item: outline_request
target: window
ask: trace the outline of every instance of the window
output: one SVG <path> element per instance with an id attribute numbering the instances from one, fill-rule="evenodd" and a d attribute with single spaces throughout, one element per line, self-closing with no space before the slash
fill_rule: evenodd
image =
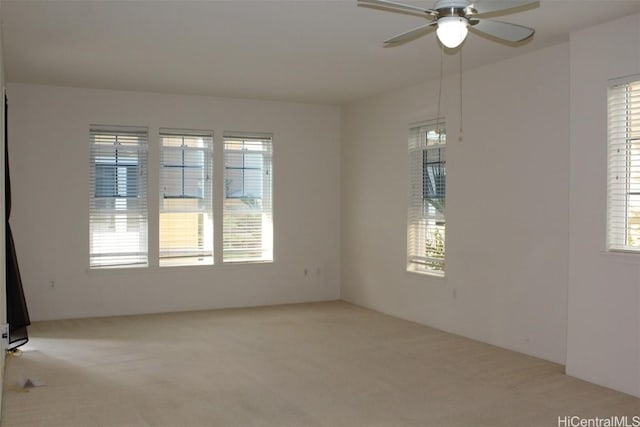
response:
<path id="1" fill-rule="evenodd" d="M 99 126 L 91 125 L 90 133 L 90 268 L 147 266 L 148 262 L 147 239 L 147 128 Z"/>
<path id="2" fill-rule="evenodd" d="M 640 251 L 640 75 L 634 78 L 612 81 L 608 91 L 608 170 L 607 249 L 622 251 Z"/>
<path id="3" fill-rule="evenodd" d="M 159 258 L 160 266 L 192 265 L 201 264 L 213 264 L 213 214 L 212 191 L 212 162 L 213 134 L 209 132 L 201 132 L 160 129 L 161 162 L 160 167 L 160 205 Z"/>
<path id="4" fill-rule="evenodd" d="M 440 120 L 431 122 L 410 128 L 409 145 L 409 192 L 407 250 L 407 267 L 408 271 L 444 276 L 445 264 L 445 232 L 446 168 L 446 135 L 444 122 Z"/>
<path id="5" fill-rule="evenodd" d="M 270 136 L 225 134 L 224 139 L 224 194 L 223 217 L 223 262 L 265 262 L 273 260 L 272 188 L 272 140 Z"/>

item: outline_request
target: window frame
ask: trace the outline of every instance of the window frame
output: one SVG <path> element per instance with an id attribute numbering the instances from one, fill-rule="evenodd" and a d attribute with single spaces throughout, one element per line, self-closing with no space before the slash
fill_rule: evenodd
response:
<path id="1" fill-rule="evenodd" d="M 200 200 L 205 199 L 193 183 L 198 181 L 198 172 L 189 177 L 186 171 L 186 152 L 180 148 L 183 155 L 177 154 L 175 165 L 163 164 L 172 156 L 164 157 L 162 137 L 168 134 L 174 135 L 206 132 L 158 127 L 150 134 L 150 127 L 99 125 L 91 124 L 89 128 L 90 147 L 89 184 L 90 189 L 88 271 L 117 268 L 197 267 L 211 265 L 274 263 L 273 178 L 273 133 L 222 132 L 222 140 L 214 140 L 214 131 L 206 131 L 210 136 L 209 156 L 205 167 L 210 185 L 211 223 L 206 232 L 211 237 L 207 255 L 210 261 L 203 263 L 162 263 L 167 257 L 162 255 L 162 214 L 176 212 L 171 205 L 162 204 L 168 200 L 177 200 L 176 208 L 183 209 L 179 201 Z M 143 217 L 134 229 L 126 231 L 144 238 L 143 251 L 112 250 L 111 256 L 116 257 L 144 256 L 136 262 L 124 262 L 109 260 L 103 263 L 95 262 L 96 253 L 94 249 L 95 223 L 94 212 L 102 200 L 104 210 L 121 216 L 108 223 L 104 221 L 100 223 L 107 233 L 123 224 L 120 211 L 128 214 L 129 200 L 143 208 Z M 107 155 L 93 152 L 93 131 L 102 133 L 115 132 L 139 132 L 141 140 L 135 159 L 119 157 L 115 147 Z M 225 163 L 227 141 L 239 139 L 245 143 L 252 142 L 257 158 L 250 158 L 245 152 L 238 167 Z M 236 258 L 230 256 L 225 235 L 230 236 L 230 230 L 225 227 L 225 219 L 231 215 L 249 213 L 257 218 L 242 218 L 234 225 L 240 229 L 236 242 L 238 249 L 242 244 L 250 245 L 239 251 L 244 253 Z M 241 194 L 230 194 L 225 185 L 226 174 L 232 170 L 240 170 Z M 183 173 L 172 174 L 183 184 L 166 186 L 163 181 L 168 175 L 163 172 L 164 166 L 181 166 Z M 116 249 L 121 242 L 114 237 L 105 243 Z M 233 212 L 228 211 L 225 201 L 237 203 Z M 221 155 L 214 157 L 213 152 L 217 144 L 221 144 Z M 96 180 L 103 180 L 102 188 L 96 191 Z M 131 174 L 135 170 L 143 173 L 135 179 Z M 149 144 L 149 136 L 155 139 L 155 143 Z M 259 230 L 253 236 L 251 230 Z M 184 146 L 177 141 L 174 145 Z M 155 192 L 150 197 L 149 191 Z"/>
<path id="2" fill-rule="evenodd" d="M 223 200 L 222 209 L 222 263 L 226 265 L 256 263 L 274 263 L 273 180 L 273 134 L 230 132 L 223 132 L 223 178 L 224 186 L 222 196 Z M 232 248 L 234 240 L 239 247 L 238 242 L 242 242 L 242 238 L 236 240 L 238 232 L 229 228 L 229 222 L 235 215 L 236 219 L 244 215 L 253 215 L 260 217 L 261 224 L 260 231 L 260 247 Z M 260 197 L 246 196 L 246 180 L 245 171 L 250 170 L 263 170 Z M 232 170 L 243 170 L 243 196 L 229 195 L 230 187 L 227 171 Z M 246 168 L 247 143 L 261 147 L 255 152 L 262 157 L 262 168 Z M 242 142 L 243 167 L 232 166 L 228 167 L 228 157 L 233 154 L 237 154 L 237 150 L 231 150 L 227 146 Z M 250 252 L 260 252 L 262 256 L 240 256 L 234 257 L 234 252 L 239 255 L 243 250 Z"/>
<path id="3" fill-rule="evenodd" d="M 89 270 L 113 268 L 132 268 L 149 267 L 148 235 L 149 210 L 148 205 L 148 127 L 98 125 L 92 124 L 89 128 L 89 185 L 90 189 L 89 200 Z M 135 162 L 125 165 L 128 176 L 131 165 L 135 167 L 136 175 L 134 192 L 130 195 L 128 180 L 125 186 L 125 194 L 118 193 L 119 160 L 121 152 L 129 158 L 135 158 Z M 115 171 L 113 178 L 115 184 L 101 183 L 97 171 L 100 164 L 112 167 Z M 115 188 L 115 192 L 99 194 L 105 186 Z M 122 250 L 127 243 L 132 248 L 137 246 L 137 250 Z M 103 160 L 113 158 L 113 164 Z M 138 239 L 132 239 L 136 234 Z"/>
<path id="4" fill-rule="evenodd" d="M 445 277 L 446 269 L 446 125 L 444 117 L 409 125 L 408 160 L 408 204 L 407 227 L 407 250 L 406 267 L 408 272 L 423 274 L 438 277 Z M 430 161 L 429 154 L 437 155 L 437 161 Z M 431 191 L 435 190 L 435 197 L 429 197 Z"/>
<path id="5" fill-rule="evenodd" d="M 214 236 L 214 197 L 215 193 L 214 184 L 214 131 L 160 128 L 158 134 L 160 156 L 158 166 L 159 188 L 158 231 L 158 263 L 161 268 L 204 265 L 215 265 L 214 252 L 215 241 Z M 171 215 L 194 215 L 198 215 L 198 229 L 197 244 L 202 247 L 189 249 L 185 248 L 180 249 L 163 247 L 163 216 L 167 217 Z M 180 194 L 167 194 L 166 186 L 172 183 L 165 181 L 164 168 L 180 169 Z M 202 170 L 202 185 L 200 195 L 186 190 L 188 186 L 193 186 L 192 182 L 187 185 L 186 170 L 197 170 Z M 202 163 L 195 165 L 187 165 L 186 159 L 189 152 L 202 154 Z M 165 153 L 179 153 L 179 164 L 165 162 Z M 202 147 L 191 147 L 185 144 L 185 140 L 190 138 L 202 138 Z M 164 138 L 170 139 L 174 138 L 181 139 L 181 144 L 177 146 L 165 145 Z M 196 206 L 180 206 L 179 200 Z M 172 206 L 165 206 L 166 201 L 173 201 Z M 168 226 L 165 232 L 170 232 L 172 227 Z M 182 219 L 188 222 L 187 218 Z"/>
<path id="6" fill-rule="evenodd" d="M 607 91 L 607 175 L 606 252 L 635 254 L 640 253 L 640 74 L 622 78 L 609 80 Z M 636 202 L 634 207 L 631 199 L 635 196 Z M 632 218 L 631 212 L 636 211 Z"/>

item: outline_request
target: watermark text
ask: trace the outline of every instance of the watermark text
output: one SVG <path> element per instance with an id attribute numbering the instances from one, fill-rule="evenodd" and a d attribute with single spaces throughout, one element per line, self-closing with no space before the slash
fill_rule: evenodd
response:
<path id="1" fill-rule="evenodd" d="M 592 417 L 570 416 L 558 416 L 558 427 L 640 427 L 640 415 L 632 416 L 621 416 L 599 417 Z"/>

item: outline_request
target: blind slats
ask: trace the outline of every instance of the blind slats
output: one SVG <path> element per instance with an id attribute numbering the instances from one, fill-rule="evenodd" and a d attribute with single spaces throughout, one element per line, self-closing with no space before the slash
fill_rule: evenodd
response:
<path id="1" fill-rule="evenodd" d="M 96 268 L 130 266 L 146 266 L 148 262 L 147 235 L 147 130 L 142 128 L 91 126 L 90 131 L 90 201 L 89 205 L 90 221 L 90 268 Z"/>
<path id="2" fill-rule="evenodd" d="M 264 262 L 273 260 L 272 188 L 272 139 L 264 135 L 242 135 L 225 133 L 224 140 L 224 193 L 223 216 L 223 262 Z"/>
<path id="3" fill-rule="evenodd" d="M 608 202 L 607 211 L 607 246 L 608 250 L 633 251 L 640 251 L 640 78 L 627 79 L 623 82 L 614 84 L 608 88 L 608 158 L 607 191 Z"/>
<path id="4" fill-rule="evenodd" d="M 407 256 L 408 270 L 413 271 L 426 272 L 437 275 L 444 275 L 445 261 L 445 212 L 446 190 L 446 139 L 445 126 L 443 120 L 436 120 L 410 129 L 409 144 L 409 193 L 407 247 Z"/>
<path id="5" fill-rule="evenodd" d="M 148 128 L 92 125 L 90 129 L 90 268 L 148 266 Z M 159 163 L 153 166 L 159 177 L 159 204 L 158 257 L 160 266 L 210 264 L 214 263 L 213 182 L 213 132 L 175 129 L 159 129 Z M 217 184 L 223 189 L 222 224 L 222 262 L 265 262 L 273 260 L 272 173 L 272 137 L 266 134 L 225 133 L 223 155 L 224 183 Z"/>

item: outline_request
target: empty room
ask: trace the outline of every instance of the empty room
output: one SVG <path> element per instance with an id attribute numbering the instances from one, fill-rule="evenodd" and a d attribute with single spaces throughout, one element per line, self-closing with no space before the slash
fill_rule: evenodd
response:
<path id="1" fill-rule="evenodd" d="M 1 361 L 1 426 L 454 426 L 640 426 L 640 0 L 245 0 L 223 1 L 0 0 L 0 82 L 3 89 L 2 212 L 0 287 Z"/>

